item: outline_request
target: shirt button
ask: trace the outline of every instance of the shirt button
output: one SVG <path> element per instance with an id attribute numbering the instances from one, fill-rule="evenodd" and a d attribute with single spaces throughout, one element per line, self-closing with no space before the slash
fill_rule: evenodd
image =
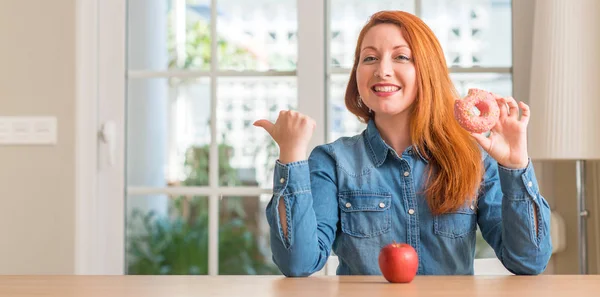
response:
<path id="1" fill-rule="evenodd" d="M 385 203 L 381 202 L 379 205 L 380 208 L 384 208 L 385 207 Z"/>
<path id="2" fill-rule="evenodd" d="M 528 187 L 532 187 L 533 185 L 532 181 L 530 181 L 527 183 Z"/>
<path id="3" fill-rule="evenodd" d="M 283 184 L 285 181 L 285 180 L 286 179 L 282 178 L 278 181 Z"/>
<path id="4" fill-rule="evenodd" d="M 405 171 L 404 174 L 405 177 L 407 177 L 411 174 L 407 171 Z"/>
<path id="5" fill-rule="evenodd" d="M 345 205 L 346 208 L 350 208 L 352 206 L 351 203 L 347 202 Z"/>
<path id="6" fill-rule="evenodd" d="M 414 209 L 409 209 L 408 212 L 411 216 L 412 215 L 415 213 Z"/>
<path id="7" fill-rule="evenodd" d="M 475 206 L 474 205 L 470 205 L 470 209 L 473 210 L 475 209 Z"/>

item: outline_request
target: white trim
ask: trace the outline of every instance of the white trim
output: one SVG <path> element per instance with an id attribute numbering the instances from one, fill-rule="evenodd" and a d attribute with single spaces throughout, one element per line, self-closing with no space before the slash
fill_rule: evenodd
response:
<path id="1" fill-rule="evenodd" d="M 421 18 L 422 10 L 422 0 L 414 0 L 414 14 L 417 16 Z"/>
<path id="2" fill-rule="evenodd" d="M 97 150 L 97 141 L 98 63 L 98 0 L 76 0 L 76 88 L 75 163 L 75 253 L 74 270 L 75 274 L 93 274 L 96 270 L 97 262 L 101 260 L 97 256 L 97 237 L 92 236 L 96 231 L 97 220 L 95 211 L 97 200 L 97 178 L 96 174 Z"/>
<path id="3" fill-rule="evenodd" d="M 197 196 L 223 195 L 226 196 L 257 196 L 265 194 L 271 195 L 273 193 L 272 189 L 266 189 L 254 187 L 215 187 L 217 188 L 208 187 L 136 187 L 128 186 L 127 189 L 127 195 L 152 195 L 161 194 L 174 195 Z"/>
<path id="4" fill-rule="evenodd" d="M 324 101 L 325 101 L 324 108 L 324 119 L 325 141 L 331 139 L 330 125 L 329 121 L 330 117 L 329 113 L 331 109 L 331 76 L 332 72 L 331 57 L 331 41 L 333 37 L 331 29 L 331 0 L 325 0 L 323 10 L 324 16 L 324 36 L 325 34 L 324 43 L 324 62 L 325 66 L 324 70 L 325 74 L 324 89 L 325 96 Z M 343 73 L 349 75 L 351 69 L 343 69 L 347 71 Z"/>
<path id="5" fill-rule="evenodd" d="M 497 73 L 508 74 L 512 73 L 512 67 L 484 67 L 476 66 L 474 67 L 449 67 L 448 70 L 451 73 Z M 329 73 L 334 74 L 349 74 L 352 69 L 346 68 L 332 68 Z"/>
<path id="6" fill-rule="evenodd" d="M 504 73 L 508 74 L 512 73 L 512 67 L 485 67 L 475 66 L 473 67 L 449 67 L 448 69 L 450 73 Z"/>
<path id="7" fill-rule="evenodd" d="M 79 275 L 99 275 L 124 274 L 124 217 L 123 213 L 124 203 L 122 185 L 124 180 L 123 159 L 123 151 L 117 150 L 116 165 L 108 170 L 99 166 L 107 162 L 107 156 L 104 145 L 98 142 L 98 133 L 99 123 L 108 120 L 101 114 L 102 106 L 110 109 L 124 102 L 124 69 L 125 54 L 124 39 L 119 42 L 118 36 L 125 36 L 125 3 L 118 0 L 76 0 L 76 96 L 75 183 L 75 251 L 74 272 Z M 123 119 L 117 119 L 117 141 L 122 144 L 124 127 Z"/>
<path id="8" fill-rule="evenodd" d="M 106 275 L 121 275 L 125 273 L 125 201 L 124 196 L 125 170 L 124 159 L 125 147 L 125 98 L 126 82 L 125 77 L 126 65 L 126 1 L 118 0 L 103 0 L 98 2 L 98 86 L 97 127 L 109 123 L 114 124 L 114 136 L 109 143 L 99 142 L 97 156 L 97 202 L 94 210 L 96 214 L 95 222 L 96 251 L 94 255 L 97 264 L 92 273 Z"/>
<path id="9" fill-rule="evenodd" d="M 172 70 L 156 71 L 134 70 L 130 70 L 128 73 L 128 78 L 161 78 L 170 77 L 187 78 L 208 77 L 212 77 L 213 75 L 220 77 L 269 77 L 273 76 L 277 77 L 284 76 L 296 76 L 296 71 L 242 71 L 244 72 L 236 71 L 229 71 L 225 70 L 221 71 L 217 71 L 187 70 Z"/>
<path id="10" fill-rule="evenodd" d="M 211 10 L 211 16 L 210 20 L 211 24 L 211 70 L 210 91 L 211 101 L 210 105 L 211 111 L 210 115 L 211 135 L 211 139 L 209 155 L 209 185 L 214 188 L 218 187 L 219 171 L 219 160 L 217 138 L 218 129 L 217 128 L 217 87 L 218 87 L 216 70 L 218 69 L 218 41 L 217 20 L 218 16 L 217 9 L 217 0 L 211 0 L 210 6 Z M 208 275 L 218 275 L 219 257 L 219 246 L 218 242 L 219 222 L 218 218 L 219 210 L 219 203 L 218 196 L 213 194 L 209 196 L 208 206 L 209 210 L 209 221 L 208 225 L 209 239 L 208 252 L 209 256 Z"/>
<path id="11" fill-rule="evenodd" d="M 186 18 L 187 20 L 186 11 L 186 0 L 173 0 L 171 5 L 173 5 L 173 9 L 175 14 L 175 32 L 177 61 L 177 65 L 183 65 L 186 55 L 186 40 L 187 36 L 186 27 Z"/>
<path id="12" fill-rule="evenodd" d="M 326 91 L 325 87 L 326 81 L 326 69 L 325 38 L 325 14 L 326 4 L 320 0 L 305 0 L 301 1 L 297 1 L 298 25 L 298 56 L 297 69 L 298 111 L 310 117 L 315 121 L 317 125 L 308 148 L 308 153 L 316 146 L 325 143 L 326 139 L 326 119 L 325 115 L 326 103 L 325 99 Z"/>

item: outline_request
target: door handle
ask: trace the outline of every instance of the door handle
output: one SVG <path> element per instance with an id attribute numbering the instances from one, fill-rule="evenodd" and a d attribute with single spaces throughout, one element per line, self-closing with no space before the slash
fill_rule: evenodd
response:
<path id="1" fill-rule="evenodd" d="M 101 125 L 99 132 L 99 139 L 107 145 L 108 153 L 108 162 L 111 167 L 115 165 L 116 161 L 116 125 L 114 121 L 109 120 Z"/>

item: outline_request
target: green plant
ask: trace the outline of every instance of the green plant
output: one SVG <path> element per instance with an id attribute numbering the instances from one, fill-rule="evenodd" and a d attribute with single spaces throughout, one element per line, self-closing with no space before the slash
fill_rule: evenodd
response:
<path id="1" fill-rule="evenodd" d="M 130 218 L 128 242 L 128 274 L 208 274 L 208 224 L 209 218 L 207 197 L 192 197 L 178 196 L 172 198 L 168 217 L 159 217 L 152 212 L 145 214 L 135 210 Z M 219 274 L 279 274 L 278 269 L 272 264 L 255 233 L 257 228 L 250 223 L 243 204 L 244 197 L 227 197 L 226 202 L 222 201 L 219 216 Z M 188 186 L 204 185 L 208 179 L 208 156 L 209 146 L 189 147 L 184 163 L 187 170 L 187 177 L 181 184 Z M 225 179 L 230 186 L 240 185 L 239 180 L 229 162 L 231 147 L 223 144 L 219 146 L 220 155 L 219 166 L 220 177 Z M 141 222 L 141 229 L 133 231 L 134 222 Z"/>
<path id="2" fill-rule="evenodd" d="M 184 168 L 186 175 L 186 179 L 181 182 L 182 186 L 209 186 L 209 159 L 210 145 L 204 145 L 202 146 L 193 146 L 187 149 L 184 164 Z M 233 148 L 225 144 L 219 144 L 218 146 L 219 184 L 225 186 L 237 186 L 241 185 L 240 181 L 237 176 L 236 170 L 231 166 L 229 160 L 231 159 L 233 152 Z"/>
<path id="3" fill-rule="evenodd" d="M 131 219 L 141 219 L 143 228 L 139 235 L 130 236 L 128 255 L 131 260 L 128 266 L 128 274 L 167 274 L 171 275 L 208 274 L 208 223 L 207 198 L 193 198 L 191 204 L 197 206 L 200 211 L 192 217 L 175 216 L 171 218 L 156 217 L 153 213 L 144 214 L 138 211 L 134 212 Z M 265 261 L 265 257 L 254 234 L 249 229 L 242 218 L 234 218 L 220 224 L 219 229 L 219 274 L 279 274 L 277 268 L 269 261 Z M 183 199 L 188 200 L 184 197 L 178 197 L 179 200 Z"/>
<path id="4" fill-rule="evenodd" d="M 156 217 L 153 212 L 144 214 L 136 210 L 132 213 L 131 220 L 142 220 L 142 230 L 135 235 L 128 236 L 128 274 L 208 274 L 208 237 L 207 218 L 198 217 L 193 225 L 181 217 L 168 218 Z"/>

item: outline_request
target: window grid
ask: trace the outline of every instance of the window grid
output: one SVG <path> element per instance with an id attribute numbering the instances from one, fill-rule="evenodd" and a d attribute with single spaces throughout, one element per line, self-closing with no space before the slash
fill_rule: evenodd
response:
<path id="1" fill-rule="evenodd" d="M 247 76 L 258 77 L 283 76 L 296 76 L 298 72 L 294 71 L 242 71 L 244 72 L 236 71 L 219 70 L 213 71 L 191 70 L 173 70 L 157 71 L 135 70 L 128 71 L 128 78 L 187 78 L 210 77 L 214 75 L 217 77 L 249 77 Z"/>
<path id="2" fill-rule="evenodd" d="M 258 187 L 219 187 L 219 167 L 217 113 L 218 96 L 217 98 L 218 79 L 224 77 L 297 77 L 297 70 L 291 71 L 244 71 L 218 70 L 218 41 L 217 0 L 210 0 L 210 48 L 211 52 L 210 59 L 210 67 L 208 71 L 202 70 L 180 70 L 174 69 L 162 70 L 128 70 L 127 79 L 138 78 L 193 78 L 206 77 L 210 79 L 210 126 L 211 136 L 209 150 L 209 187 L 159 187 L 127 186 L 126 196 L 157 194 L 194 196 L 208 196 L 209 219 L 208 228 L 208 238 L 209 242 L 208 253 L 208 275 L 218 275 L 219 257 L 219 202 L 225 196 L 248 196 L 257 198 L 265 194 L 272 194 L 272 189 L 266 189 Z M 185 8 L 185 0 L 175 0 L 174 8 L 178 10 L 179 15 L 183 15 Z M 185 27 L 185 22 L 178 21 L 177 25 L 179 30 Z"/>

